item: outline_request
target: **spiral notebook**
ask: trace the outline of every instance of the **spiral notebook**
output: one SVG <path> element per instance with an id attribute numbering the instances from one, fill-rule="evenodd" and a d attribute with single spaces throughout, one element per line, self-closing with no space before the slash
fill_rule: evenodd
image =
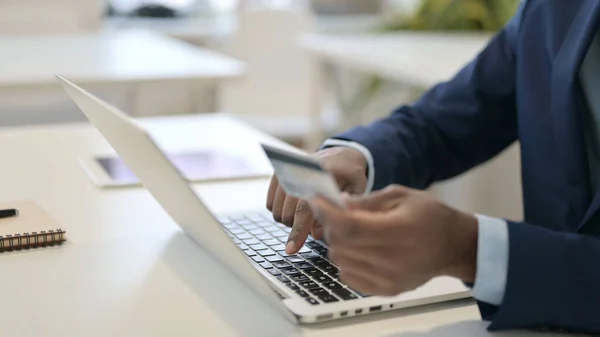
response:
<path id="1" fill-rule="evenodd" d="M 0 209 L 18 209 L 18 215 L 12 217 L 0 219 L 0 253 L 11 251 L 27 249 L 32 249 L 49 246 L 60 245 L 66 241 L 66 231 L 60 227 L 58 223 L 38 205 L 31 201 L 17 201 L 15 202 L 0 202 Z"/>

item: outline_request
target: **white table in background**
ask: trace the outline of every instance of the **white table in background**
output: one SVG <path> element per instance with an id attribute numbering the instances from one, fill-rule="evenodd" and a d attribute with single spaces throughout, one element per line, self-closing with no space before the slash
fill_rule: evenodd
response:
<path id="1" fill-rule="evenodd" d="M 0 255 L 0 297 L 5 305 L 0 305 L 0 323 L 4 335 L 13 337 L 30 336 L 65 337 L 70 336 L 104 337 L 109 336 L 145 337 L 158 336 L 331 336 L 442 337 L 489 336 L 475 306 L 469 302 L 449 303 L 311 326 L 296 327 L 284 320 L 243 284 L 182 232 L 144 188 L 102 189 L 95 188 L 78 166 L 76 158 L 111 151 L 110 147 L 93 128 L 85 124 L 0 129 L 0 149 L 4 157 L 0 178 L 0 200 L 32 199 L 42 206 L 67 230 L 69 242 L 63 246 L 44 250 Z M 179 150 L 209 146 L 240 146 L 260 154 L 259 141 L 280 147 L 285 144 L 222 115 L 206 116 L 152 119 L 142 121 L 164 149 Z M 269 179 L 262 178 L 225 182 L 210 182 L 193 185 L 197 192 L 214 212 L 262 209 Z"/>
<path id="2" fill-rule="evenodd" d="M 343 36 L 316 34 L 303 36 L 300 42 L 304 47 L 315 55 L 326 73 L 334 67 L 348 69 L 361 74 L 377 76 L 385 80 L 401 84 L 410 90 L 421 91 L 443 81 L 449 80 L 484 48 L 491 38 L 490 34 L 472 33 L 394 32 L 396 33 L 348 35 Z M 522 217 L 522 201 L 519 169 L 520 165 L 518 146 L 514 146 L 499 157 L 470 173 L 436 186 L 435 193 L 443 200 L 466 211 L 479 212 L 499 217 L 518 219 Z M 314 144 L 319 144 L 326 136 L 321 132 L 319 110 L 320 102 L 316 101 L 313 118 Z M 359 123 L 366 119 L 352 111 L 344 111 L 347 120 L 352 124 Z M 317 91 L 322 92 L 323 88 L 316 87 Z M 352 121 L 354 117 L 359 117 L 357 121 Z"/>
<path id="3" fill-rule="evenodd" d="M 180 18 L 147 18 L 113 17 L 107 18 L 103 25 L 103 31 L 112 32 L 127 29 L 145 29 L 202 46 L 217 46 L 232 35 L 237 28 L 237 18 L 233 15 L 216 15 L 212 16 L 184 17 Z M 323 33 L 337 33 L 362 32 L 374 29 L 381 23 L 380 17 L 375 15 L 355 15 L 351 16 L 342 15 L 338 16 L 317 16 L 318 30 Z"/>
<path id="4" fill-rule="evenodd" d="M 396 81 L 417 87 L 427 88 L 439 82 L 450 78 L 476 55 L 489 42 L 490 36 L 485 34 L 465 34 L 407 32 L 397 33 L 350 35 L 341 36 L 316 34 L 304 36 L 301 40 L 301 44 L 323 62 L 336 66 L 346 67 L 356 71 L 379 76 L 385 79 Z"/>
<path id="5" fill-rule="evenodd" d="M 142 30 L 122 30 L 124 31 L 54 36 L 28 36 L 0 37 L 0 111 L 19 111 L 21 105 L 28 107 L 27 111 L 32 114 L 31 121 L 43 120 L 47 111 L 53 111 L 58 115 L 64 108 L 74 112 L 74 106 L 65 106 L 66 96 L 59 87 L 54 75 L 58 73 L 102 96 L 110 96 L 120 92 L 120 98 L 111 98 L 111 101 L 126 101 L 119 105 L 133 115 L 167 113 L 171 110 L 181 113 L 200 111 L 196 107 L 210 98 L 199 98 L 198 92 L 214 91 L 221 82 L 238 78 L 244 74 L 244 64 L 231 58 L 160 34 Z"/>
<path id="6" fill-rule="evenodd" d="M 243 74 L 244 68 L 243 64 L 236 60 L 210 51 L 189 45 L 153 32 L 141 30 L 125 30 L 125 31 L 75 35 L 0 37 L 0 51 L 2 58 L 0 65 L 0 88 L 31 87 L 38 86 L 57 85 L 54 75 L 59 73 L 80 84 L 110 84 L 146 82 L 213 82 L 238 77 Z"/>

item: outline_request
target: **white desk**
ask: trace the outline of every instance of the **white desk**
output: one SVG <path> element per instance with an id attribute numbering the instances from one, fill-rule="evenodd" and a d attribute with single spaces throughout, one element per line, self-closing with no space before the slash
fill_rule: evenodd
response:
<path id="1" fill-rule="evenodd" d="M 0 87 L 34 86 L 57 85 L 54 74 L 59 73 L 80 84 L 103 84 L 147 82 L 211 82 L 241 76 L 244 70 L 243 64 L 235 60 L 152 32 L 140 30 L 126 30 L 120 32 L 58 36 L 0 37 L 0 51 L 2 58 L 0 65 Z"/>
<path id="2" fill-rule="evenodd" d="M 158 33 L 199 45 L 206 46 L 210 45 L 217 40 L 230 36 L 235 31 L 237 24 L 235 17 L 231 15 L 224 16 L 204 17 L 174 18 L 165 19 L 161 18 L 142 18 L 120 17 L 112 17 L 105 20 L 102 29 L 109 32 L 131 29 L 145 29 L 154 31 Z"/>
<path id="3" fill-rule="evenodd" d="M 476 307 L 469 304 L 446 304 L 312 326 L 296 327 L 281 318 L 203 250 L 184 235 L 146 191 L 140 188 L 105 190 L 96 189 L 76 164 L 77 157 L 110 151 L 110 147 L 90 125 L 78 125 L 13 129 L 0 129 L 0 150 L 4 156 L 0 179 L 0 200 L 34 199 L 67 229 L 69 241 L 65 246 L 37 251 L 0 255 L 0 297 L 5 305 L 0 305 L 0 323 L 4 335 L 13 337 L 30 336 L 67 337 L 145 336 L 374 336 L 447 337 L 488 336 L 485 323 L 479 322 Z M 169 149 L 181 149 L 224 142 L 255 146 L 252 140 L 281 145 L 278 141 L 227 118 L 215 116 L 149 120 L 146 124 L 163 147 Z M 199 184 L 195 186 L 199 194 L 215 212 L 263 208 L 268 179 Z"/>
<path id="4" fill-rule="evenodd" d="M 491 36 L 483 34 L 466 34 L 403 32 L 400 33 L 351 35 L 347 36 L 317 35 L 306 35 L 301 40 L 301 44 L 323 61 L 366 73 L 378 75 L 386 79 L 398 81 L 419 87 L 426 88 L 437 83 L 448 79 L 473 58 L 486 44 Z"/>
<path id="5" fill-rule="evenodd" d="M 59 87 L 54 76 L 58 72 L 134 115 L 139 116 L 206 111 L 214 111 L 214 90 L 218 90 L 219 83 L 241 77 L 244 71 L 244 64 L 229 57 L 152 32 L 140 30 L 122 30 L 124 31 L 60 36 L 36 36 L 0 37 L 0 113 L 0 125 L 20 125 L 81 120 L 82 116 Z"/>

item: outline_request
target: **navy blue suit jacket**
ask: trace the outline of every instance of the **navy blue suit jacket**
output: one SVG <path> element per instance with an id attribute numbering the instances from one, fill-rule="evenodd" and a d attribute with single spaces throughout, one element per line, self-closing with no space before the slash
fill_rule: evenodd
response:
<path id="1" fill-rule="evenodd" d="M 576 74 L 596 31 L 600 30 L 600 0 L 530 0 L 524 2 L 514 18 L 496 35 L 485 49 L 449 81 L 431 88 L 414 105 L 401 107 L 388 117 L 366 126 L 357 127 L 335 137 L 360 143 L 372 151 L 376 173 L 375 189 L 396 183 L 418 188 L 425 188 L 432 183 L 452 177 L 488 160 L 518 140 L 521 144 L 523 193 L 525 217 L 524 222 L 509 222 L 509 266 L 505 296 L 500 307 L 479 303 L 483 318 L 491 321 L 490 330 L 525 328 L 558 328 L 600 334 L 600 194 L 592 195 L 582 123 L 588 107 Z"/>

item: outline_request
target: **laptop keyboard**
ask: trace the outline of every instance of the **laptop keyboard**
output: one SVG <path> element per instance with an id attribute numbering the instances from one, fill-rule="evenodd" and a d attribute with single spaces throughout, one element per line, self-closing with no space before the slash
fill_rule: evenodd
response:
<path id="1" fill-rule="evenodd" d="M 315 240 L 310 236 L 298 254 L 292 255 L 285 254 L 285 247 L 291 228 L 275 222 L 269 213 L 238 216 L 223 217 L 219 220 L 227 233 L 243 252 L 260 267 L 266 270 L 278 280 L 313 305 L 358 299 L 367 296 L 349 288 L 339 281 L 339 269 L 327 259 L 327 249 L 324 243 Z"/>

